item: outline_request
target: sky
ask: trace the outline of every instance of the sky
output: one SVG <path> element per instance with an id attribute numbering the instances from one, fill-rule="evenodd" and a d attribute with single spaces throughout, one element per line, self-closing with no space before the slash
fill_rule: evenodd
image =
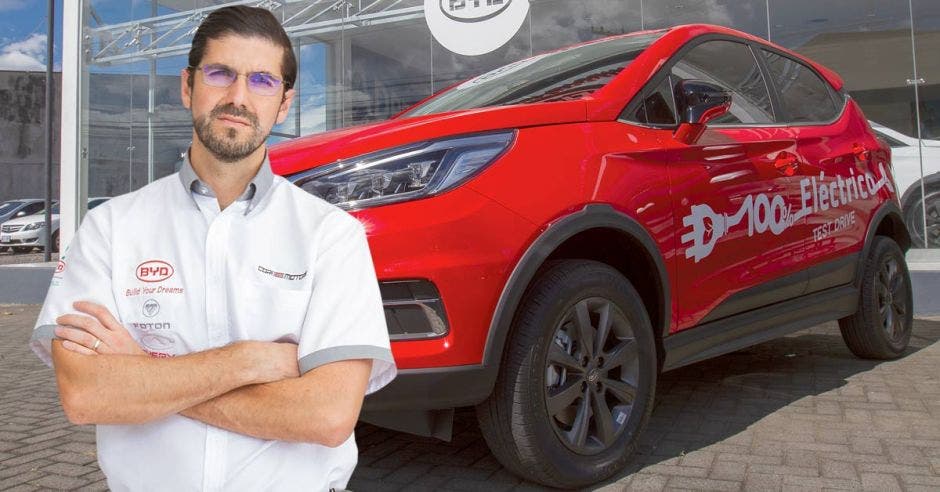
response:
<path id="1" fill-rule="evenodd" d="M 47 0 L 0 0 L 0 70 L 12 70 L 45 71 L 47 60 Z M 54 70 L 61 70 L 61 38 L 62 0 L 56 0 L 55 13 L 55 46 L 53 56 Z"/>

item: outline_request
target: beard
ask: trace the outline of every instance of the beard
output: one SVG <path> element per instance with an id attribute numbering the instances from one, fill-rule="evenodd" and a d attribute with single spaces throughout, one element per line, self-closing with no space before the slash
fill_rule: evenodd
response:
<path id="1" fill-rule="evenodd" d="M 197 136 L 209 152 L 220 161 L 228 163 L 236 162 L 245 158 L 250 155 L 262 145 L 266 137 L 261 129 L 256 115 L 245 109 L 236 107 L 232 102 L 224 105 L 217 106 L 208 114 L 194 120 L 194 128 Z M 235 128 L 224 128 L 219 131 L 214 131 L 211 124 L 223 114 L 245 119 L 249 122 L 249 134 L 243 138 L 239 139 L 239 131 Z"/>

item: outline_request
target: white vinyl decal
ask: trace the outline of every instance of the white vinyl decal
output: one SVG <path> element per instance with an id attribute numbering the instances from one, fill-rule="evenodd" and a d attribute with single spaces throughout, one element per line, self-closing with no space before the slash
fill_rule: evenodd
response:
<path id="1" fill-rule="evenodd" d="M 871 172 L 856 175 L 854 168 L 850 168 L 850 176 L 837 175 L 827 180 L 824 172 L 820 173 L 818 182 L 816 176 L 800 180 L 800 210 L 794 213 L 783 195 L 752 194 L 746 196 L 736 213 L 717 213 L 707 204 L 692 205 L 690 213 L 683 218 L 683 226 L 692 230 L 680 236 L 683 245 L 691 244 L 685 251 L 685 258 L 693 258 L 696 263 L 709 256 L 713 251 L 718 240 L 730 232 L 732 228 L 744 222 L 748 224 L 748 237 L 768 231 L 778 236 L 800 219 L 812 213 L 840 207 L 860 198 L 865 199 L 886 187 L 893 193 L 894 189 L 882 162 L 878 169 L 882 177 L 877 180 Z M 814 240 L 818 241 L 839 230 L 845 229 L 855 223 L 854 213 L 848 213 L 814 229 Z"/>

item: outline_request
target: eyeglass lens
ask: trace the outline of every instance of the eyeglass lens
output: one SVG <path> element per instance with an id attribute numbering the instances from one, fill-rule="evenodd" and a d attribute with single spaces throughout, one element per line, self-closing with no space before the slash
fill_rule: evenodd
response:
<path id="1" fill-rule="evenodd" d="M 276 94 L 279 89 L 281 84 L 281 80 L 270 74 L 263 72 L 251 72 L 246 75 L 248 89 L 255 94 L 268 96 Z M 204 75 L 204 80 L 206 84 L 216 87 L 228 87 L 236 80 L 239 74 L 229 67 L 222 65 L 206 65 L 201 67 Z"/>

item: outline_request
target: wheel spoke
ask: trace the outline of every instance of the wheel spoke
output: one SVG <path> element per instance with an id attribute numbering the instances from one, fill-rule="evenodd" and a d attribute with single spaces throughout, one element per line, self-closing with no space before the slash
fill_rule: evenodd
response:
<path id="1" fill-rule="evenodd" d="M 613 442 L 615 433 L 613 425 L 613 419 L 610 410 L 602 393 L 598 393 L 593 395 L 592 401 L 594 413 L 594 420 L 599 437 L 602 443 L 605 447 Z"/>
<path id="2" fill-rule="evenodd" d="M 605 302 L 600 310 L 596 341 L 594 350 L 594 354 L 602 354 L 609 334 L 611 323 L 610 312 L 611 308 L 610 303 Z"/>
<path id="3" fill-rule="evenodd" d="M 607 378 L 601 380 L 604 385 L 611 393 L 611 394 L 624 403 L 632 403 L 635 401 L 637 388 L 631 384 L 619 380 Z"/>
<path id="4" fill-rule="evenodd" d="M 902 299 L 895 298 L 895 302 L 891 305 L 894 310 L 896 316 L 903 318 L 906 314 L 906 305 Z"/>
<path id="5" fill-rule="evenodd" d="M 893 297 L 901 295 L 904 283 L 901 275 L 895 275 L 891 280 L 891 282 L 888 287 Z"/>
<path id="6" fill-rule="evenodd" d="M 564 386 L 554 391 L 549 391 L 547 404 L 549 415 L 554 416 L 566 409 L 573 404 L 578 397 L 582 395 L 582 387 L 583 379 L 579 377 L 574 377 L 569 379 Z"/>
<path id="7" fill-rule="evenodd" d="M 591 404 L 590 389 L 586 389 L 583 393 L 584 397 L 580 405 L 571 430 L 567 433 L 570 442 L 578 447 L 583 447 L 586 443 L 591 417 L 590 418 Z"/>
<path id="8" fill-rule="evenodd" d="M 623 367 L 637 359 L 637 346 L 634 339 L 631 339 L 622 341 L 607 354 L 604 368 L 605 372 L 618 367 Z"/>
<path id="9" fill-rule="evenodd" d="M 548 363 L 558 365 L 573 370 L 581 372 L 584 370 L 576 358 L 569 354 L 560 346 L 558 344 L 553 342 L 550 349 L 547 357 Z"/>
<path id="10" fill-rule="evenodd" d="M 586 299 L 576 303 L 575 309 L 576 311 L 576 319 L 577 337 L 582 355 L 592 357 L 593 355 L 594 338 L 595 332 L 590 320 L 590 315 Z"/>
<path id="11" fill-rule="evenodd" d="M 887 313 L 888 313 L 889 305 L 882 300 L 882 303 L 879 308 L 879 313 L 882 319 L 886 319 Z"/>

